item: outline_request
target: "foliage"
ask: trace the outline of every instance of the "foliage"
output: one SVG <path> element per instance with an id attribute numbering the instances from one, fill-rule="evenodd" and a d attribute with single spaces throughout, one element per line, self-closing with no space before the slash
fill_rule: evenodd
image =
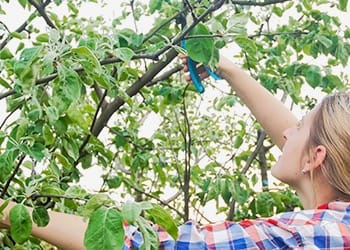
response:
<path id="1" fill-rule="evenodd" d="M 31 225 L 46 226 L 50 219 L 47 213 L 49 209 L 82 215 L 90 220 L 85 236 L 86 249 L 110 249 L 123 244 L 123 222 L 138 226 L 145 240 L 144 249 L 151 249 L 157 246 L 156 234 L 148 221 L 153 221 L 166 229 L 176 239 L 178 225 L 189 219 L 211 222 L 202 211 L 210 202 L 214 202 L 218 213 L 225 214 L 229 220 L 267 216 L 301 206 L 294 194 L 283 185 L 268 183 L 266 172 L 275 160 L 271 142 L 248 112 L 240 112 L 242 108 L 234 93 L 219 83 L 205 82 L 206 91 L 202 96 L 186 83 L 176 56 L 181 49 L 178 45 L 181 39 L 187 39 L 188 54 L 197 61 L 216 67 L 219 50 L 229 45 L 236 49 L 235 60 L 274 94 L 288 98 L 290 103 L 309 109 L 315 102 L 312 92 L 301 91 L 308 86 L 319 93 L 327 93 L 346 87 L 348 79 L 341 69 L 348 64 L 350 31 L 337 15 L 347 11 L 348 1 L 301 0 L 259 1 L 183 1 L 177 0 L 121 1 L 120 6 L 110 3 L 114 9 L 121 9 L 121 15 L 107 21 L 103 16 L 86 17 L 79 10 L 85 6 L 95 8 L 103 6 L 104 2 L 95 0 L 63 1 L 50 1 L 18 0 L 18 10 L 28 13 L 27 18 L 16 15 L 24 23 L 17 28 L 10 27 L 10 22 L 0 22 L 0 99 L 6 108 L 0 115 L 0 168 L 1 198 L 11 198 L 19 203 L 11 212 L 11 220 L 15 228 L 1 233 L 1 248 L 10 247 L 41 249 L 47 244 L 30 236 Z M 103 185 L 97 190 L 88 189 L 81 181 L 85 171 L 94 168 Z M 160 121 L 150 136 L 143 136 L 145 125 L 154 116 Z M 178 21 L 184 13 L 195 18 L 183 28 Z M 9 17 L 6 0 L 0 0 L 0 16 Z M 22 204 L 34 207 L 33 214 L 29 213 Z M 126 25 L 130 17 L 135 25 Z"/>

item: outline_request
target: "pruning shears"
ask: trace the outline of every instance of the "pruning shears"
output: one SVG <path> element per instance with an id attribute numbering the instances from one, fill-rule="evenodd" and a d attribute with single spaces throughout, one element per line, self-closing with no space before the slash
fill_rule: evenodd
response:
<path id="1" fill-rule="evenodd" d="M 187 57 L 187 66 L 193 83 L 196 89 L 199 93 L 203 93 L 205 89 L 202 83 L 199 75 L 197 71 L 197 62 L 193 60 L 189 57 Z M 220 76 L 211 70 L 208 66 L 204 65 L 204 67 L 208 74 L 216 80 L 220 80 L 221 78 Z M 186 16 L 187 15 L 183 14 L 181 16 L 180 14 L 178 21 L 181 25 L 182 30 L 184 29 L 187 23 Z M 181 47 L 185 50 L 186 50 L 186 41 L 184 38 L 180 43 Z"/>

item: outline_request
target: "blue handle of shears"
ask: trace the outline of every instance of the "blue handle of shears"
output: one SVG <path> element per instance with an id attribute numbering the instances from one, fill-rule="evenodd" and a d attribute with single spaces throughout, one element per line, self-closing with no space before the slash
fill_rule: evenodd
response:
<path id="1" fill-rule="evenodd" d="M 200 77 L 197 71 L 197 62 L 196 62 L 189 57 L 187 57 L 187 64 L 191 79 L 196 89 L 199 93 L 203 93 L 204 91 L 205 90 L 203 85 L 202 85 Z M 211 70 L 209 67 L 205 66 L 204 67 L 208 73 L 211 77 L 216 80 L 220 80 L 221 78 L 221 77 Z M 181 43 L 181 47 L 185 49 L 186 49 L 186 45 L 184 40 L 182 40 Z"/>
<path id="2" fill-rule="evenodd" d="M 204 91 L 204 87 L 201 82 L 201 80 L 198 74 L 196 64 L 197 66 L 197 63 L 189 57 L 187 57 L 187 65 L 193 84 L 198 92 L 201 93 L 205 92 Z M 186 49 L 186 43 L 183 39 L 181 42 L 181 47 L 184 49 Z"/>
<path id="3" fill-rule="evenodd" d="M 197 63 L 194 61 L 189 57 L 187 57 L 187 64 L 190 74 L 192 81 L 196 89 L 199 93 L 203 93 L 205 89 L 201 82 L 201 80 L 197 71 Z"/>

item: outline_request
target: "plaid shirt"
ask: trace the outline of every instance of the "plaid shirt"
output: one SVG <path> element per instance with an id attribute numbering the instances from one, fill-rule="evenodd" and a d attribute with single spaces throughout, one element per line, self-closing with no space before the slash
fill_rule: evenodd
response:
<path id="1" fill-rule="evenodd" d="M 296 212 L 290 212 L 282 213 L 271 218 L 252 220 L 244 220 L 237 223 L 228 221 L 216 224 L 200 226 L 194 222 L 188 222 L 179 227 L 179 236 L 176 241 L 169 236 L 165 231 L 156 226 L 160 243 L 159 249 L 169 250 L 178 249 L 276 249 L 350 249 L 350 203 L 335 201 L 311 210 L 304 210 Z M 142 237 L 135 227 L 126 226 L 126 239 L 124 249 L 132 249 L 140 247 L 143 243 Z"/>

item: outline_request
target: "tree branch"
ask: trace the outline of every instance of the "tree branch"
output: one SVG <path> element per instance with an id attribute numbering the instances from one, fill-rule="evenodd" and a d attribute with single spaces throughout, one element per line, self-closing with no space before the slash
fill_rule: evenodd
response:
<path id="1" fill-rule="evenodd" d="M 249 157 L 244 167 L 241 171 L 242 174 L 245 174 L 247 172 L 251 165 L 253 161 L 257 156 L 263 145 L 264 139 L 265 141 L 266 133 L 262 131 L 260 132 L 262 133 L 258 133 L 258 136 L 255 150 L 252 153 Z"/>
<path id="2" fill-rule="evenodd" d="M 31 4 L 35 7 L 38 12 L 43 18 L 49 27 L 54 28 L 52 29 L 57 29 L 57 27 L 56 27 L 48 16 L 45 10 L 46 5 L 42 4 L 38 4 L 35 0 L 28 0 L 30 4 Z M 49 2 L 52 0 L 48 1 Z"/>
<path id="3" fill-rule="evenodd" d="M 269 0 L 261 2 L 251 1 L 239 1 L 231 0 L 232 5 L 233 4 L 249 6 L 265 6 L 274 4 L 287 2 L 292 0 Z"/>
<path id="4" fill-rule="evenodd" d="M 191 178 L 190 179 L 191 173 L 191 152 L 192 140 L 190 124 L 187 113 L 186 100 L 185 96 L 186 90 L 185 88 L 183 95 L 183 114 L 185 122 L 184 142 L 185 144 L 185 162 L 184 183 L 183 187 L 184 197 L 184 217 L 185 215 L 184 220 L 188 222 L 189 216 L 189 212 L 190 194 L 189 190 L 190 186 Z"/>
<path id="5" fill-rule="evenodd" d="M 259 152 L 258 154 L 259 164 L 261 172 L 262 190 L 264 191 L 268 191 L 268 176 L 267 171 L 266 154 L 267 150 L 268 152 L 268 147 L 263 147 L 265 146 L 261 147 Z M 265 133 L 263 130 L 259 129 L 258 132 L 259 133 Z"/>
<path id="6" fill-rule="evenodd" d="M 166 53 L 164 60 L 159 61 L 151 68 L 140 78 L 130 87 L 125 92 L 131 97 L 137 94 L 140 90 L 143 87 L 149 82 L 165 67 L 178 55 L 175 49 L 172 49 Z M 118 97 L 112 102 L 108 105 L 104 111 L 103 111 L 92 129 L 92 133 L 94 136 L 98 136 L 113 114 L 117 110 L 126 102 L 122 98 Z"/>
<path id="7" fill-rule="evenodd" d="M 1 42 L 0 46 L 0 50 L 2 50 L 8 43 L 13 37 L 10 33 L 4 40 L 4 41 Z M 19 33 L 25 30 L 26 26 L 30 23 L 28 18 L 25 22 L 16 29 L 15 32 Z M 51 2 L 51 0 L 47 0 L 41 5 L 43 9 L 44 8 Z M 37 12 L 37 10 L 31 14 L 30 17 Z"/>
<path id="8" fill-rule="evenodd" d="M 148 87 L 152 86 L 156 84 L 161 81 L 167 80 L 170 76 L 182 70 L 183 68 L 183 66 L 181 65 L 177 65 L 177 66 L 165 72 L 160 76 L 153 79 L 148 83 L 145 85 Z"/>
<path id="9" fill-rule="evenodd" d="M 246 173 L 250 167 L 253 161 L 261 151 L 263 148 L 263 143 L 265 139 L 266 135 L 266 133 L 262 130 L 259 132 L 258 130 L 258 136 L 255 150 L 252 153 L 249 157 L 244 167 L 241 171 L 241 174 L 246 174 Z M 227 220 L 232 221 L 234 217 L 235 212 L 235 208 L 236 202 L 232 197 L 231 199 L 230 206 L 227 218 Z"/>

